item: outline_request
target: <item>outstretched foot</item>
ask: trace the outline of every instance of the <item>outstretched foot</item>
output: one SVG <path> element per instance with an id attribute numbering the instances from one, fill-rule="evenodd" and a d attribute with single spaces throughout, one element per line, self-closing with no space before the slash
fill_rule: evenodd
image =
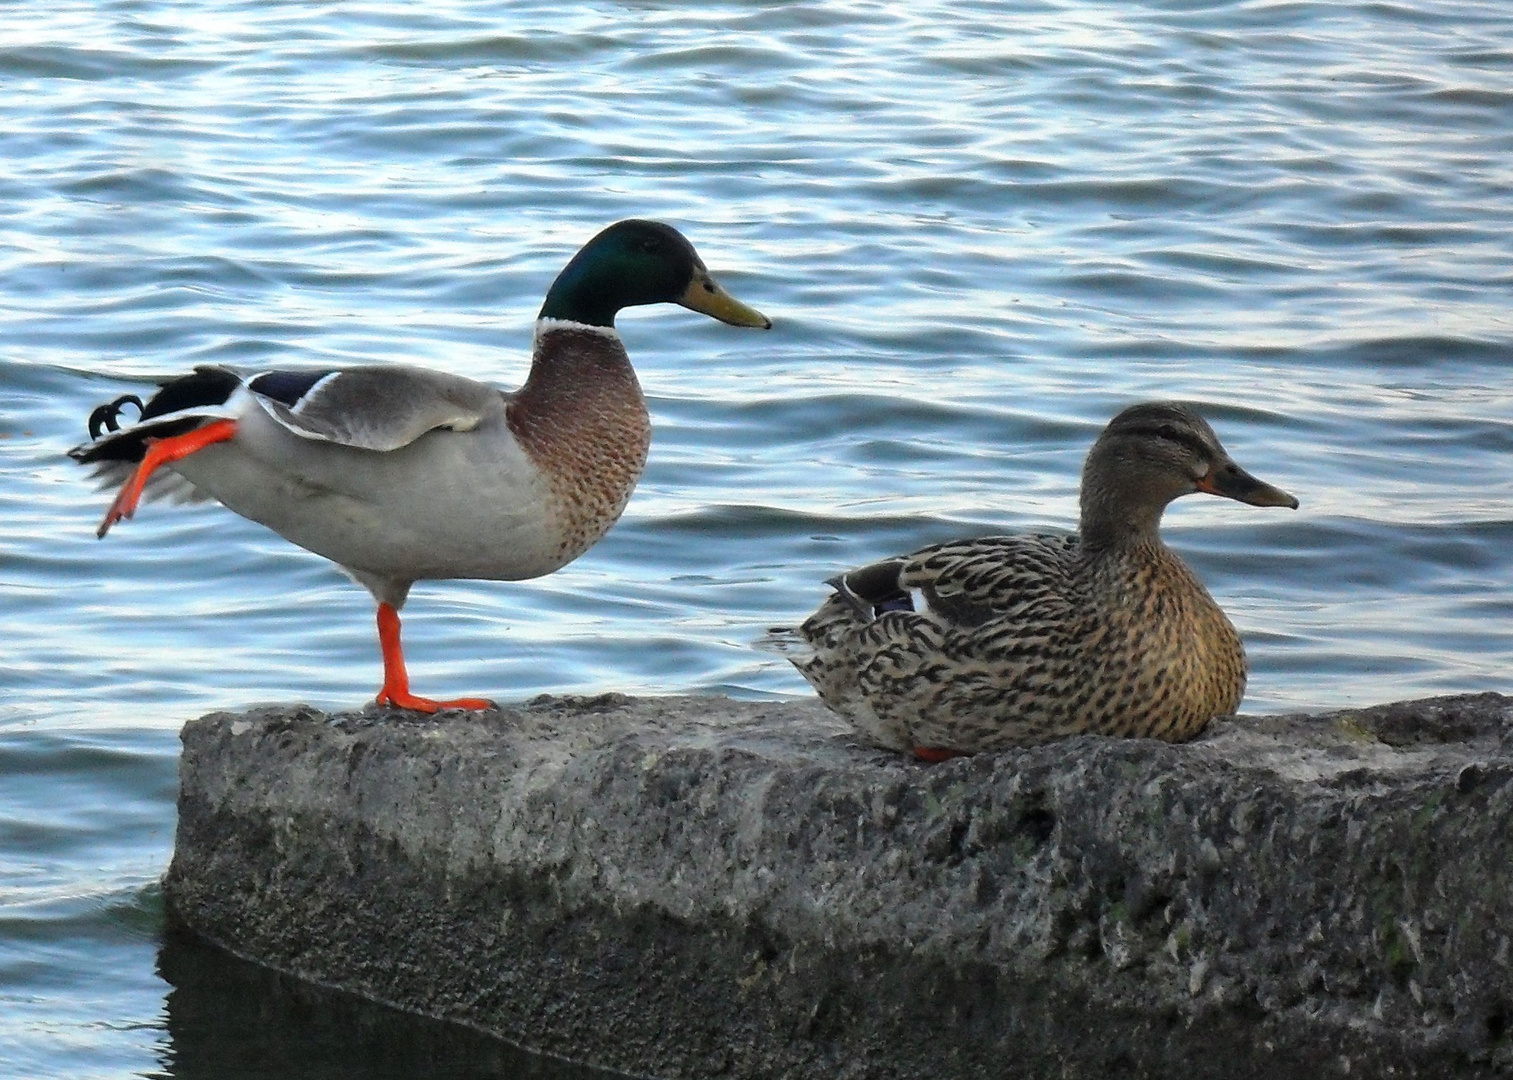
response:
<path id="1" fill-rule="evenodd" d="M 148 439 L 145 455 L 128 480 L 124 483 L 97 530 L 97 536 L 103 538 L 114 524 L 133 516 L 148 480 L 159 467 L 182 459 L 210 445 L 231 439 L 236 433 L 237 425 L 235 420 L 221 419 L 184 434 L 161 439 Z"/>

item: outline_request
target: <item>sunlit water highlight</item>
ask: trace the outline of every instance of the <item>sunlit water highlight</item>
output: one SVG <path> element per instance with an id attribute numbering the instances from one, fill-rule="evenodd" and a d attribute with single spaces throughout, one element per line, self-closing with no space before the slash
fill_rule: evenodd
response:
<path id="1" fill-rule="evenodd" d="M 770 334 L 738 332 L 674 309 L 631 312 L 621 323 L 657 425 L 650 469 L 620 526 L 586 558 L 543 582 L 420 585 L 405 615 L 420 690 L 522 699 L 543 691 L 712 692 L 779 697 L 808 693 L 782 659 L 751 647 L 766 628 L 802 617 L 835 569 L 958 534 L 1073 523 L 1080 457 L 1108 416 L 1132 400 L 1169 396 L 1199 402 L 1241 464 L 1302 498 L 1296 514 L 1188 498 L 1169 514 L 1167 533 L 1241 627 L 1253 661 L 1247 711 L 1343 706 L 1442 692 L 1507 688 L 1513 649 L 1512 379 L 1513 17 L 1502 3 L 848 3 L 307 5 L 111 1 L 8 9 L 0 34 L 0 463 L 0 685 L 0 1075 L 224 1077 L 283 1038 L 292 1078 L 324 1075 L 318 1034 L 287 1026 L 230 1036 L 223 999 L 268 1012 L 249 980 L 163 940 L 156 882 L 171 848 L 176 726 L 200 712 L 267 699 L 352 707 L 372 694 L 379 674 L 368 598 L 329 566 L 215 507 L 149 507 L 102 543 L 92 533 L 106 502 L 63 457 L 93 404 L 200 363 L 311 365 L 390 360 L 421 363 L 510 386 L 523 378 L 532 318 L 553 275 L 584 238 L 620 216 L 656 216 L 682 227 L 730 290 L 777 320 Z M 383 1076 L 383 1051 L 340 1062 L 344 1076 Z"/>

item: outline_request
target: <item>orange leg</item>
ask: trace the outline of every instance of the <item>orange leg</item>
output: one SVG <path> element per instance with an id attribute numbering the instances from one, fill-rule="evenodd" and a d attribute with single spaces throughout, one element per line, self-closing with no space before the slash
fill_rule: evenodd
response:
<path id="1" fill-rule="evenodd" d="M 959 757 L 970 756 L 968 752 L 942 748 L 933 748 L 918 746 L 913 749 L 914 756 L 922 761 L 933 764 Z"/>
<path id="2" fill-rule="evenodd" d="M 221 419 L 182 435 L 159 439 L 148 439 L 146 453 L 129 479 L 123 485 L 97 530 L 97 536 L 103 538 L 114 523 L 133 516 L 149 478 L 160 466 L 180 460 L 212 444 L 229 440 L 236 434 L 237 425 L 235 420 Z"/>
<path id="3" fill-rule="evenodd" d="M 494 701 L 478 698 L 465 698 L 441 701 L 420 697 L 410 693 L 408 676 L 402 651 L 398 610 L 390 604 L 381 602 L 377 610 L 377 622 L 384 667 L 384 684 L 376 698 L 377 704 L 433 714 L 442 709 L 484 710 L 494 708 Z"/>

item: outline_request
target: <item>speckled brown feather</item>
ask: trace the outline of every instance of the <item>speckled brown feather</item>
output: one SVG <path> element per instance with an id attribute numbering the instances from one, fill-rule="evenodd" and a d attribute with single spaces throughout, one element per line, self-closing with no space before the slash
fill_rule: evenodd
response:
<path id="1" fill-rule="evenodd" d="M 548 478 L 562 538 L 560 552 L 565 560 L 577 556 L 601 539 L 618 519 L 646 465 L 651 437 L 650 419 L 642 391 L 623 344 L 614 333 L 562 326 L 542 330 L 531 375 L 509 404 L 507 418 L 511 432 Z"/>

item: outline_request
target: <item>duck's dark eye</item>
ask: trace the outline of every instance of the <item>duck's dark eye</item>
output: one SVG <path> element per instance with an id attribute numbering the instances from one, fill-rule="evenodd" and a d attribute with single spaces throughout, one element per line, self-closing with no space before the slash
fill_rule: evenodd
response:
<path id="1" fill-rule="evenodd" d="M 641 249 L 647 253 L 655 253 L 660 251 L 662 245 L 660 239 L 656 237 L 647 237 L 641 240 L 640 245 Z"/>

